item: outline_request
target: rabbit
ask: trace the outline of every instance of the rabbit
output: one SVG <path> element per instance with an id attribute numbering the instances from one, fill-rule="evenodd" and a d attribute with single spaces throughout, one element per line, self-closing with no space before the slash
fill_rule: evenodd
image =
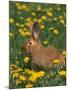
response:
<path id="1" fill-rule="evenodd" d="M 22 46 L 22 48 L 26 48 L 26 51 L 31 53 L 32 57 L 31 55 L 32 59 L 31 61 L 34 65 L 38 65 L 37 66 L 45 68 L 46 67 L 52 67 L 55 63 L 53 63 L 53 60 L 58 59 L 59 61 L 60 62 L 56 64 L 60 64 L 58 65 L 62 64 L 61 65 L 65 63 L 65 58 L 63 54 L 59 52 L 56 48 L 52 47 L 43 47 L 43 45 L 41 43 L 39 38 L 40 34 L 39 26 L 38 22 L 33 22 L 35 23 L 31 23 L 29 29 L 30 27 L 31 32 L 31 36 L 29 40 L 28 38 L 27 42 L 26 40 Z"/>

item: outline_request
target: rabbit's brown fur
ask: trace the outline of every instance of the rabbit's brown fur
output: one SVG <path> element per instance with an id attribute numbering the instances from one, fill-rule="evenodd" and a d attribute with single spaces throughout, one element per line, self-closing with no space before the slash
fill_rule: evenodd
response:
<path id="1" fill-rule="evenodd" d="M 53 60 L 58 59 L 59 59 L 59 63 L 56 64 L 63 64 L 65 60 L 64 56 L 57 50 L 55 48 L 51 47 L 46 47 L 44 48 L 41 44 L 39 38 L 39 32 L 38 28 L 36 28 L 38 25 L 36 21 L 34 24 L 33 23 L 31 27 L 30 25 L 32 32 L 32 37 L 28 40 L 27 40 L 23 46 L 27 49 L 26 50 L 32 53 L 32 62 L 37 65 L 39 66 L 46 67 L 50 67 L 54 65 Z"/>

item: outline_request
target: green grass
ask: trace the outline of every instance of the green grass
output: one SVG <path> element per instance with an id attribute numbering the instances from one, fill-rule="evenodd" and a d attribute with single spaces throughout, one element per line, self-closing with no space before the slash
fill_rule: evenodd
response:
<path id="1" fill-rule="evenodd" d="M 41 19 L 40 26 L 43 24 L 46 27 L 43 29 L 40 28 L 40 32 L 41 32 L 40 38 L 41 42 L 44 47 L 51 46 L 55 47 L 56 48 L 61 52 L 65 51 L 66 49 L 66 5 L 58 4 L 60 5 L 56 4 L 47 4 L 33 3 L 17 2 L 13 1 L 15 2 L 10 1 L 9 4 L 9 21 L 12 17 L 13 21 L 11 22 L 10 23 L 9 33 L 10 41 L 10 63 L 9 67 L 10 66 L 14 64 L 18 66 L 16 67 L 20 67 L 24 69 L 26 65 L 25 64 L 23 60 L 24 57 L 21 52 L 21 44 L 23 44 L 23 42 L 29 38 L 29 35 L 25 35 L 25 36 L 20 34 L 19 31 L 20 28 L 24 30 L 25 32 L 25 27 L 27 32 L 29 31 L 29 29 L 28 25 L 25 24 L 28 23 L 31 21 L 34 21 L 34 19 L 38 19 L 37 20 Z M 66 70 L 66 66 L 65 65 L 63 66 L 62 64 L 62 68 L 60 67 L 53 67 L 48 71 L 50 72 L 46 72 L 45 76 L 40 78 L 35 82 L 37 83 L 32 83 L 33 85 L 33 87 L 38 87 L 55 86 L 59 86 L 66 85 L 66 77 L 64 76 L 59 75 L 58 72 L 62 70 Z M 24 88 L 27 83 L 29 83 L 28 81 L 24 82 L 21 83 L 23 84 L 16 85 L 16 79 L 13 79 L 11 75 L 11 69 L 10 71 L 10 77 L 9 79 L 10 83 L 9 87 L 12 88 Z M 46 16 L 46 20 L 42 20 L 41 18 L 42 16 Z M 54 31 L 55 29 L 58 30 L 59 34 L 55 34 Z M 46 40 L 48 41 L 48 44 L 43 44 L 43 41 Z M 50 12 L 54 15 L 50 16 L 48 15 L 47 12 Z M 21 9 L 22 7 L 22 5 L 26 5 L 27 7 L 23 9 Z M 30 15 L 33 13 L 31 12 L 35 12 L 36 15 L 34 16 Z M 28 21 L 27 22 L 27 18 L 32 18 L 30 19 L 32 20 Z M 23 27 L 19 26 L 22 24 L 24 25 L 24 27 L 22 26 Z M 18 65 L 16 62 L 17 60 L 19 63 Z M 51 30 L 50 32 L 50 28 L 54 28 Z M 37 8 L 41 7 L 41 9 L 39 9 Z M 19 25 L 16 25 L 17 22 Z M 19 17 L 23 17 L 23 19 L 21 18 Z M 56 18 L 57 20 L 54 19 Z M 21 71 L 20 73 L 22 73 Z"/>

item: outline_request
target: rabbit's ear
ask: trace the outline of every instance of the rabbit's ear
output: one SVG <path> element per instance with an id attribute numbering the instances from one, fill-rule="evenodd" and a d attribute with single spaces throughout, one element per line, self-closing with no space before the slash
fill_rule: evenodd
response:
<path id="1" fill-rule="evenodd" d="M 36 40 L 39 40 L 39 32 L 40 34 L 39 30 L 39 26 L 38 22 L 34 22 L 32 26 L 32 38 Z"/>
<path id="2" fill-rule="evenodd" d="M 33 22 L 30 22 L 29 28 L 32 33 Z"/>

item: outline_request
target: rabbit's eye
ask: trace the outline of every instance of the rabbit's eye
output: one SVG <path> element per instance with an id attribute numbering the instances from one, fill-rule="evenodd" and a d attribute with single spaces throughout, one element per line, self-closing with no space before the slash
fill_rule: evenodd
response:
<path id="1" fill-rule="evenodd" d="M 31 45 L 32 43 L 33 42 L 28 43 Z"/>

